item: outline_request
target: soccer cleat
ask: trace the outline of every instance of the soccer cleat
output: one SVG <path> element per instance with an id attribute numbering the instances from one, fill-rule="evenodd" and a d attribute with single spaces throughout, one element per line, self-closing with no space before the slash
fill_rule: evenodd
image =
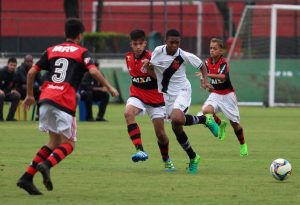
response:
<path id="1" fill-rule="evenodd" d="M 132 160 L 133 162 L 144 161 L 148 159 L 148 154 L 146 152 L 142 151 L 138 151 L 138 152 L 132 155 Z"/>
<path id="2" fill-rule="evenodd" d="M 47 165 L 43 163 L 39 163 L 37 166 L 37 170 L 42 174 L 43 178 L 43 184 L 45 185 L 46 189 L 50 191 L 54 189 L 53 188 L 52 182 L 50 176 L 50 169 Z"/>
<path id="3" fill-rule="evenodd" d="M 198 171 L 198 164 L 200 161 L 200 157 L 197 153 L 196 156 L 194 159 L 191 159 L 189 165 L 187 169 L 188 169 L 188 173 L 192 174 L 196 174 Z"/>
<path id="4" fill-rule="evenodd" d="M 42 194 L 36 187 L 33 183 L 34 182 L 26 180 L 22 179 L 19 179 L 17 183 L 17 186 L 23 189 L 29 193 L 27 194 L 34 195 L 42 195 Z"/>
<path id="5" fill-rule="evenodd" d="M 225 129 L 227 125 L 227 122 L 225 121 L 221 121 L 221 123 L 219 127 L 219 133 L 218 137 L 222 142 L 224 140 L 226 136 Z"/>
<path id="6" fill-rule="evenodd" d="M 170 172 L 176 171 L 174 170 L 176 169 L 173 163 L 170 159 L 170 157 L 168 160 L 164 161 L 165 169 L 165 171 Z"/>
<path id="7" fill-rule="evenodd" d="M 212 132 L 215 137 L 218 137 L 219 131 L 219 127 L 217 123 L 215 121 L 212 114 L 206 114 L 205 117 L 206 115 L 206 119 L 205 126 L 209 128 L 208 129 Z"/>
<path id="8" fill-rule="evenodd" d="M 240 146 L 240 156 L 242 156 L 243 157 L 248 155 L 248 148 L 246 143 L 242 144 Z"/>

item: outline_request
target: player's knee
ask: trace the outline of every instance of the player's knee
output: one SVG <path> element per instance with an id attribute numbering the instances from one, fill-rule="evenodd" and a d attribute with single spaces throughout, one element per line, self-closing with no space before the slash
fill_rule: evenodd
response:
<path id="1" fill-rule="evenodd" d="M 134 117 L 132 116 L 134 116 L 132 111 L 126 110 L 124 113 L 125 120 L 126 119 L 130 119 Z"/>
<path id="2" fill-rule="evenodd" d="M 176 126 L 175 127 L 177 126 L 184 125 L 185 121 L 184 123 L 184 119 L 176 118 L 171 118 L 172 126 Z"/>
<path id="3" fill-rule="evenodd" d="M 168 141 L 168 138 L 165 132 L 163 131 L 157 131 L 156 134 L 158 141 L 163 143 L 163 145 L 165 141 Z"/>

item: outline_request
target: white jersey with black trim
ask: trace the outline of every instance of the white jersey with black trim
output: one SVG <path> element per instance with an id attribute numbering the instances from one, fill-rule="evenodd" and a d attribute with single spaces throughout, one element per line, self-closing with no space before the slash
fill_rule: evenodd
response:
<path id="1" fill-rule="evenodd" d="M 157 77 L 158 88 L 160 92 L 169 94 L 170 95 L 177 95 L 178 92 L 183 89 L 189 88 L 192 86 L 186 76 L 186 65 L 189 64 L 196 68 L 201 68 L 203 64 L 202 60 L 195 55 L 178 48 L 177 52 L 173 55 L 168 55 L 166 51 L 166 45 L 162 45 L 157 47 L 156 47 L 152 54 L 150 62 L 154 66 L 154 70 Z"/>

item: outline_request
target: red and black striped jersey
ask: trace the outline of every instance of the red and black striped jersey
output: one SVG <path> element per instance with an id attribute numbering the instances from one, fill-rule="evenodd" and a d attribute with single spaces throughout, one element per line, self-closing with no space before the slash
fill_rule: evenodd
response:
<path id="1" fill-rule="evenodd" d="M 130 87 L 130 95 L 131 97 L 135 97 L 139 99 L 144 103 L 151 106 L 155 107 L 162 106 L 164 105 L 164 101 L 163 96 L 162 94 L 158 92 L 157 81 L 155 78 L 151 77 L 147 71 L 143 66 L 142 60 L 146 59 L 150 60 L 151 58 L 151 52 L 147 50 L 142 53 L 142 54 L 140 58 L 136 59 L 133 52 L 128 52 L 126 55 L 126 62 L 129 73 L 132 78 L 132 83 Z"/>
<path id="2" fill-rule="evenodd" d="M 224 80 L 211 78 L 210 81 L 210 82 L 214 88 L 213 92 L 215 93 L 222 94 L 224 95 L 234 91 L 234 89 L 231 83 L 229 73 L 229 69 L 230 71 L 228 64 L 226 60 L 222 55 L 219 60 L 215 63 L 214 64 L 212 58 L 209 58 L 205 61 L 208 71 L 209 74 L 223 74 L 225 75 L 225 79 Z"/>
<path id="3" fill-rule="evenodd" d="M 64 43 L 47 48 L 47 49 L 36 64 L 34 66 L 37 71 L 44 70 L 49 71 L 49 76 L 42 86 L 41 91 L 39 102 L 41 104 L 50 104 L 65 112 L 70 114 L 74 116 L 76 111 L 76 92 L 78 87 L 85 72 L 92 67 L 96 67 L 94 64 L 94 60 L 92 59 L 90 54 L 87 49 L 80 46 L 72 42 L 64 42 Z"/>

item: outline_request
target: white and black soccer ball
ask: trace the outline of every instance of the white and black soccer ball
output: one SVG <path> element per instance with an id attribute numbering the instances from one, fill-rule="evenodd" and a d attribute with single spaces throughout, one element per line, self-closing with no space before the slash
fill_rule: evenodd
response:
<path id="1" fill-rule="evenodd" d="M 281 158 L 279 158 L 275 160 L 271 163 L 270 170 L 270 172 L 275 179 L 281 181 L 285 180 L 290 176 L 292 171 L 292 167 L 290 163 L 285 159 Z"/>

